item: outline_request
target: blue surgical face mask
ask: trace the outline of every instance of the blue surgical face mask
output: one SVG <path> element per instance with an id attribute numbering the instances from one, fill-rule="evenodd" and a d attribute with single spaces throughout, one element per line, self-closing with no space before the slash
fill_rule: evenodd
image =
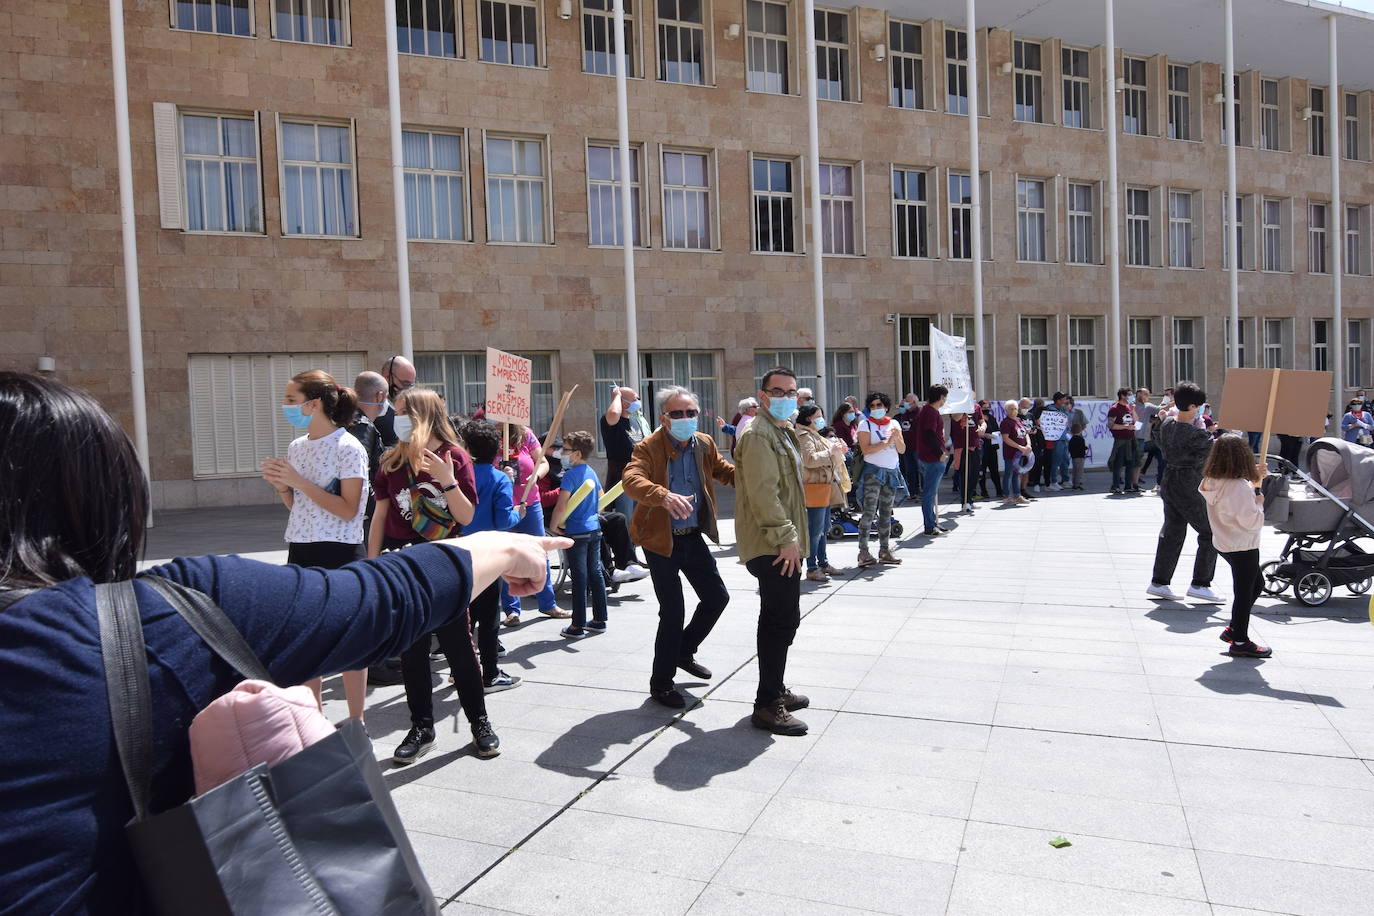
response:
<path id="1" fill-rule="evenodd" d="M 358 401 L 357 403 L 359 407 L 381 407 L 387 402 L 383 401 Z"/>
<path id="2" fill-rule="evenodd" d="M 398 438 L 402 442 L 409 442 L 412 436 L 414 424 L 410 417 L 406 415 L 399 415 L 394 419 L 393 429 Z"/>
<path id="3" fill-rule="evenodd" d="M 669 429 L 671 436 L 681 442 L 690 441 L 698 430 L 699 422 L 696 417 L 670 419 L 670 425 Z"/>
<path id="4" fill-rule="evenodd" d="M 856 412 L 850 411 L 845 414 L 845 418 L 846 422 L 852 423 L 856 418 Z"/>
<path id="5" fill-rule="evenodd" d="M 642 410 L 639 401 L 633 401 L 626 408 L 627 412 L 633 414 L 638 414 Z"/>
<path id="6" fill-rule="evenodd" d="M 282 407 L 282 413 L 287 422 L 293 427 L 303 429 L 309 427 L 311 420 L 311 416 L 303 415 L 301 405 L 293 404 L 284 404 Z"/>
<path id="7" fill-rule="evenodd" d="M 797 398 L 770 398 L 768 406 L 768 410 L 771 416 L 778 420 L 783 421 L 788 420 L 797 409 Z"/>
<path id="8" fill-rule="evenodd" d="M 882 419 L 886 416 L 887 410 L 883 406 L 878 408 L 874 408 L 870 410 L 870 416 L 874 419 Z"/>
<path id="9" fill-rule="evenodd" d="M 1134 395 L 1129 395 L 1127 398 L 1127 405 L 1133 405 L 1136 403 L 1136 399 Z"/>

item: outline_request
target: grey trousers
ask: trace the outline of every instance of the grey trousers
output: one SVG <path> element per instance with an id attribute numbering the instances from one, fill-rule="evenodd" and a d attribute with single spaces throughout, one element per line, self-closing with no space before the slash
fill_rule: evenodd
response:
<path id="1" fill-rule="evenodd" d="M 889 549 L 891 518 L 895 495 L 893 487 L 879 484 L 875 476 L 871 475 L 864 480 L 862 509 L 861 518 L 859 524 L 858 545 L 861 552 L 868 552 L 870 526 L 876 514 L 878 521 L 878 529 L 880 549 L 885 550 Z"/>
<path id="2" fill-rule="evenodd" d="M 1169 466 L 1161 483 L 1161 498 L 1164 514 L 1163 522 L 1158 538 L 1152 578 L 1152 584 L 1167 585 L 1172 580 L 1189 527 L 1196 531 L 1198 543 L 1191 584 L 1197 587 L 1209 587 L 1214 575 L 1217 555 L 1212 543 L 1212 537 L 1205 501 L 1197 489 L 1201 479 L 1199 471 L 1193 468 L 1178 470 Z"/>
<path id="3" fill-rule="evenodd" d="M 1083 482 L 1085 458 L 1072 458 L 1072 472 L 1071 485 L 1076 488 L 1081 487 Z"/>

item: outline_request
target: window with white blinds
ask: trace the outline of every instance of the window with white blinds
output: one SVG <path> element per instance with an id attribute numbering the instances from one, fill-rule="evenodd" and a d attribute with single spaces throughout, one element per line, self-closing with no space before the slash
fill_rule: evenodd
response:
<path id="1" fill-rule="evenodd" d="M 194 478 L 258 476 L 260 462 L 267 457 L 284 457 L 289 443 L 302 434 L 283 419 L 281 408 L 285 386 L 296 373 L 319 368 L 333 376 L 340 386 L 351 386 L 357 374 L 364 369 L 364 353 L 279 353 L 271 354 L 194 354 L 187 358 L 191 401 L 197 408 L 191 415 Z"/>

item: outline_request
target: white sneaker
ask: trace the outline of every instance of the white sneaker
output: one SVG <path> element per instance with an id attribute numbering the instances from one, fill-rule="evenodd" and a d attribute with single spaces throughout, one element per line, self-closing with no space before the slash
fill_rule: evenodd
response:
<path id="1" fill-rule="evenodd" d="M 1042 492 L 1041 491 L 1041 486 L 1037 484 L 1033 488 L 1033 492 L 1038 493 Z"/>
<path id="2" fill-rule="evenodd" d="M 1058 484 L 1050 484 L 1047 489 L 1050 491 L 1060 491 L 1064 488 Z"/>
<path id="3" fill-rule="evenodd" d="M 1226 599 L 1218 595 L 1208 587 L 1191 587 L 1186 591 L 1187 598 L 1197 601 L 1216 604 L 1226 604 Z"/>
<path id="4" fill-rule="evenodd" d="M 646 568 L 636 563 L 631 563 L 625 569 L 618 572 L 624 575 L 625 579 L 617 578 L 616 581 L 624 581 L 622 582 L 636 581 L 650 576 L 650 571 Z"/>
<path id="5" fill-rule="evenodd" d="M 1151 584 L 1146 591 L 1148 596 L 1165 600 L 1176 601 L 1182 601 L 1183 597 L 1172 591 L 1169 585 L 1161 585 Z"/>

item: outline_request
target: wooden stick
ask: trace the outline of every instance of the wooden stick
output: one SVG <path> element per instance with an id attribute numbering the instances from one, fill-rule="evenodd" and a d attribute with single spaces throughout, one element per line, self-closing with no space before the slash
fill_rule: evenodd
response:
<path id="1" fill-rule="evenodd" d="M 1266 418 L 1262 437 L 1259 464 L 1263 466 L 1267 464 L 1267 456 L 1272 429 L 1272 424 L 1281 370 L 1275 369 L 1273 373 L 1266 411 Z"/>
<path id="2" fill-rule="evenodd" d="M 544 451 L 548 450 L 562 422 L 563 417 L 572 397 L 578 386 L 574 385 L 572 389 L 563 394 L 549 429 L 544 438 L 541 446 Z M 527 483 L 519 504 L 525 504 L 537 483 L 537 478 L 532 474 Z"/>

